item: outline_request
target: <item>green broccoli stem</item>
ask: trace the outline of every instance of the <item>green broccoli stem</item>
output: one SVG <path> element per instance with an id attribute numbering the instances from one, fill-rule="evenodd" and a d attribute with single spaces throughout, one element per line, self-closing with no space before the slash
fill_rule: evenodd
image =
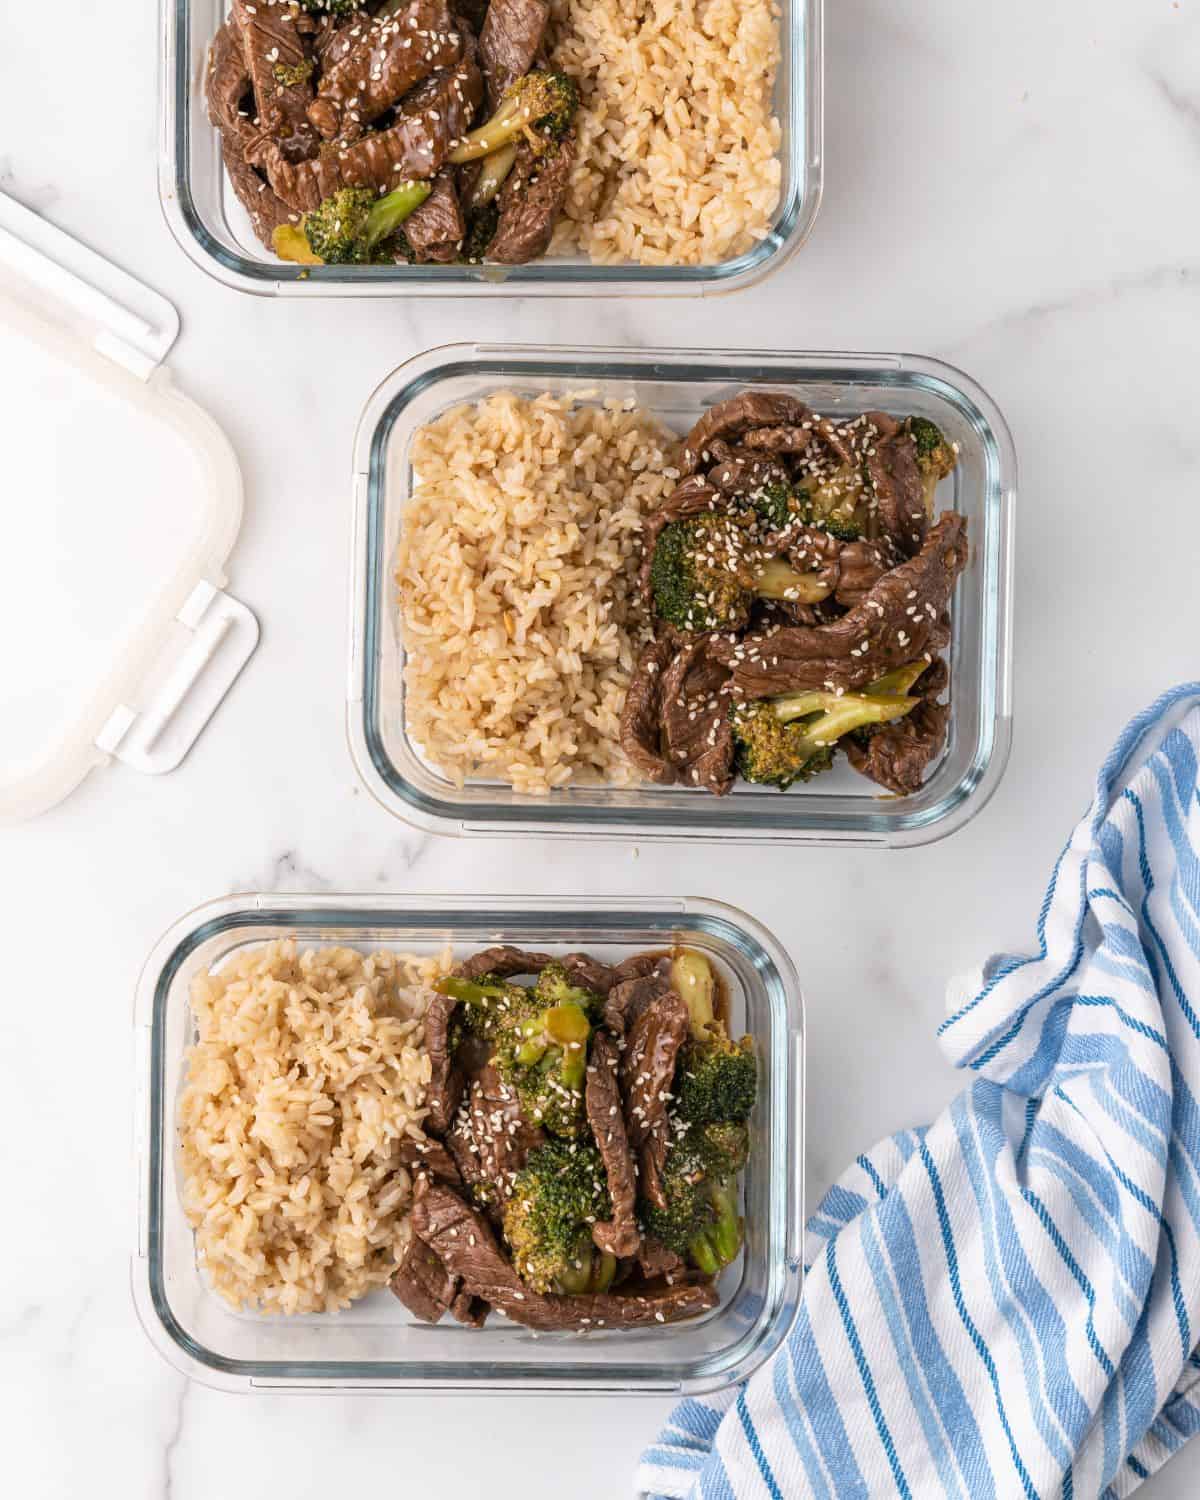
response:
<path id="1" fill-rule="evenodd" d="M 489 204 L 496 197 L 515 164 L 517 145 L 511 141 L 483 158 L 480 171 L 466 204 L 467 214 L 474 214 Z"/>
<path id="2" fill-rule="evenodd" d="M 380 198 L 373 204 L 367 218 L 365 236 L 368 250 L 389 237 L 429 196 L 432 190 L 430 183 L 423 181 L 409 181 Z"/>
<path id="3" fill-rule="evenodd" d="M 743 1223 L 737 1211 L 736 1192 L 730 1183 L 720 1182 L 710 1185 L 710 1200 L 716 1215 L 715 1221 L 709 1232 L 714 1250 L 722 1268 L 735 1260 L 741 1249 L 743 1238 Z"/>
<path id="4" fill-rule="evenodd" d="M 461 1002 L 469 1004 L 485 1004 L 489 999 L 502 998 L 508 993 L 502 984 L 485 985 L 456 976 L 450 975 L 438 980 L 434 987 L 440 993 Z"/>
<path id="5" fill-rule="evenodd" d="M 693 1264 L 706 1275 L 715 1276 L 722 1267 L 708 1230 L 699 1230 L 688 1242 L 688 1255 Z"/>
<path id="6" fill-rule="evenodd" d="M 928 668 L 929 662 L 923 658 L 917 661 L 898 668 L 882 676 L 863 689 L 864 694 L 871 697 L 881 697 L 893 695 L 905 695 Z"/>
<path id="7" fill-rule="evenodd" d="M 813 573 L 799 574 L 782 558 L 773 558 L 764 563 L 757 575 L 753 591 L 758 597 L 773 600 L 785 600 L 813 604 L 828 598 L 831 592 L 829 585 Z"/>

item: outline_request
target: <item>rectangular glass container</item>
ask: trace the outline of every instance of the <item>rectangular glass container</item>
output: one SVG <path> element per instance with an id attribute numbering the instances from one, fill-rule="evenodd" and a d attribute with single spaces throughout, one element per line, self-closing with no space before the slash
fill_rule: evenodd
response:
<path id="1" fill-rule="evenodd" d="M 356 444 L 348 733 L 353 757 L 367 787 L 388 810 L 424 830 L 457 834 L 605 835 L 628 838 L 734 838 L 748 841 L 896 846 L 926 843 L 962 827 L 990 797 L 1006 765 L 1011 735 L 1011 557 L 1017 462 L 1006 423 L 991 399 L 965 375 L 938 361 L 906 355 L 712 352 L 459 344 L 428 352 L 398 368 L 375 392 L 360 422 Z M 412 483 L 411 448 L 417 429 L 454 405 L 481 399 L 500 389 L 632 399 L 684 434 L 706 407 L 749 387 L 786 388 L 824 415 L 845 416 L 871 409 L 928 417 L 959 447 L 959 465 L 938 490 L 939 509 L 955 509 L 967 517 L 971 556 L 952 602 L 953 633 L 950 652 L 952 718 L 947 749 L 918 793 L 892 797 L 845 765 L 786 793 L 738 782 L 725 798 L 687 787 L 571 785 L 538 798 L 494 781 L 469 781 L 462 789 L 429 765 L 406 735 L 394 559 Z"/>
<path id="2" fill-rule="evenodd" d="M 396 1391 L 437 1388 L 518 1391 L 702 1392 L 744 1380 L 779 1346 L 791 1325 L 799 1302 L 804 1214 L 804 1031 L 801 993 L 791 961 L 768 932 L 734 907 L 694 899 L 428 896 L 262 896 L 221 898 L 184 917 L 159 942 L 143 970 L 137 993 L 139 1229 L 132 1281 L 139 1316 L 152 1342 L 172 1365 L 194 1378 L 224 1388 Z M 281 1318 L 234 1311 L 211 1289 L 196 1264 L 192 1233 L 182 1209 L 177 1184 L 176 1103 L 183 1079 L 185 1049 L 195 1037 L 189 999 L 191 979 L 248 946 L 287 935 L 303 947 L 330 943 L 437 954 L 450 942 L 459 957 L 498 942 L 561 953 L 581 949 L 611 962 L 637 951 L 684 943 L 707 954 L 726 981 L 732 1032 L 754 1036 L 760 1068 L 759 1100 L 751 1120 L 751 1154 L 744 1178 L 745 1248 L 721 1279 L 721 1306 L 701 1318 L 667 1327 L 578 1334 L 537 1334 L 495 1317 L 479 1332 L 451 1323 L 421 1325 L 387 1290 L 371 1294 L 342 1313 Z"/>
<path id="3" fill-rule="evenodd" d="M 783 263 L 810 233 L 818 211 L 822 186 L 822 0 L 780 0 L 781 56 L 776 88 L 776 112 L 780 121 L 782 178 L 779 204 L 769 233 L 744 254 L 720 264 L 701 266 L 594 265 L 585 258 L 541 259 L 527 265 L 350 267 L 286 265 L 267 253 L 254 235 L 222 172 L 218 131 L 209 123 L 203 88 L 208 47 L 226 14 L 226 0 L 161 0 L 159 196 L 172 233 L 190 259 L 226 285 L 256 294 L 297 296 L 496 295 L 705 295 L 749 286 Z"/>

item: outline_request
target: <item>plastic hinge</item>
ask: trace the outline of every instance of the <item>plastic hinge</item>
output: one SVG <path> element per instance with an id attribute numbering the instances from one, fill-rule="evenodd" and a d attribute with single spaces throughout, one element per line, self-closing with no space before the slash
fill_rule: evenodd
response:
<path id="1" fill-rule="evenodd" d="M 260 634 L 257 619 L 244 604 L 205 581 L 197 585 L 175 618 L 191 635 L 140 712 L 122 703 L 113 711 L 95 743 L 103 751 L 145 774 L 164 774 L 180 764 L 254 651 Z"/>

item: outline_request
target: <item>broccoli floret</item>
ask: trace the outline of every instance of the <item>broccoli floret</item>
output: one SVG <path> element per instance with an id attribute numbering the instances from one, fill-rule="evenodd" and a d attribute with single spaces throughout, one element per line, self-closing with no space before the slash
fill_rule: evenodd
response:
<path id="1" fill-rule="evenodd" d="M 272 69 L 272 75 L 276 82 L 286 87 L 306 82 L 313 75 L 314 65 L 312 59 L 304 58 L 294 64 L 290 65 L 276 63 Z"/>
<path id="2" fill-rule="evenodd" d="M 302 217 L 300 228 L 310 253 L 308 260 L 326 264 L 360 264 L 385 263 L 394 259 L 394 254 L 387 251 L 386 242 L 397 233 L 401 224 L 430 194 L 430 183 L 411 181 L 382 196 L 365 187 L 343 188 L 323 201 L 318 208 Z M 298 260 L 295 226 L 283 225 L 272 235 L 275 252 L 283 259 Z"/>
<path id="3" fill-rule="evenodd" d="M 488 121 L 468 134 L 450 154 L 448 161 L 459 164 L 487 156 L 511 141 L 524 136 L 534 153 L 540 155 L 550 144 L 559 140 L 569 130 L 578 106 L 578 90 L 573 80 L 561 72 L 534 70 L 516 80 L 505 93 L 496 111 Z"/>
<path id="4" fill-rule="evenodd" d="M 781 558 L 763 558 L 756 549 L 755 511 L 732 513 L 707 512 L 666 524 L 658 535 L 651 564 L 651 588 L 656 615 L 683 631 L 698 632 L 741 629 L 748 621 L 754 599 L 786 600 L 815 603 L 829 596 L 830 588 L 813 573 L 799 573 Z"/>
<path id="5" fill-rule="evenodd" d="M 515 1269 L 529 1288 L 540 1293 L 574 1294 L 607 1290 L 617 1269 L 614 1256 L 600 1253 L 592 1244 L 591 1225 L 612 1215 L 603 1162 L 597 1149 L 592 1145 L 552 1143 L 531 1150 L 524 1168 L 517 1174 L 504 1213 L 503 1232 L 512 1252 Z"/>
<path id="6" fill-rule="evenodd" d="M 794 486 L 783 482 L 774 482 L 763 486 L 749 495 L 750 502 L 757 514 L 774 530 L 781 529 L 797 518 L 801 510 L 798 492 Z"/>
<path id="7" fill-rule="evenodd" d="M 917 463 L 924 483 L 926 511 L 931 518 L 934 511 L 936 489 L 941 480 L 949 475 L 956 465 L 957 456 L 952 446 L 947 442 L 939 428 L 929 420 L 911 416 L 906 423 L 906 428 L 915 446 Z"/>
<path id="8" fill-rule="evenodd" d="M 731 712 L 737 770 L 745 781 L 772 786 L 785 790 L 797 781 L 808 780 L 831 767 L 837 740 L 865 725 L 887 723 L 906 716 L 920 700 L 903 696 L 901 692 L 883 693 L 869 689 L 863 694 L 816 692 L 796 693 L 737 705 Z"/>
<path id="9" fill-rule="evenodd" d="M 751 1039 L 745 1036 L 739 1043 L 731 1040 L 719 1022 L 712 1022 L 703 1037 L 690 1039 L 681 1052 L 675 1080 L 676 1112 L 689 1126 L 708 1126 L 723 1122 L 744 1123 L 753 1108 L 757 1090 L 757 1064 Z"/>
<path id="10" fill-rule="evenodd" d="M 468 217 L 467 230 L 459 255 L 461 261 L 468 264 L 478 264 L 486 258 L 487 249 L 495 235 L 499 219 L 499 205 L 493 198 Z"/>
<path id="11" fill-rule="evenodd" d="M 669 1150 L 661 1181 L 667 1208 L 660 1209 L 649 1203 L 643 1204 L 642 1217 L 645 1230 L 707 1275 L 715 1275 L 737 1257 L 743 1240 L 743 1223 L 737 1211 L 737 1189 L 733 1176 L 721 1173 L 710 1159 L 703 1140 L 692 1142 L 677 1141 Z"/>
<path id="12" fill-rule="evenodd" d="M 585 987 L 574 983 L 561 963 L 553 962 L 544 967 L 538 977 L 535 987 L 535 994 L 544 1006 L 551 1007 L 568 1004 L 580 1007 L 591 1020 L 598 1019 L 603 1008 L 603 998 Z"/>

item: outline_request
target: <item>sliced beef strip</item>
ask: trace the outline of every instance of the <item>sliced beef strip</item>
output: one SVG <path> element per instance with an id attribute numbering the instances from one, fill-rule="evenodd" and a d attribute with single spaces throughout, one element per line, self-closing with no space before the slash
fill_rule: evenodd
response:
<path id="1" fill-rule="evenodd" d="M 459 252 L 466 232 L 466 225 L 455 182 L 454 168 L 443 168 L 435 177 L 431 194 L 404 222 L 404 232 L 418 262 L 446 263 L 455 259 Z"/>
<path id="2" fill-rule="evenodd" d="M 433 73 L 406 96 L 391 127 L 367 135 L 348 145 L 328 148 L 312 160 L 291 163 L 274 142 L 266 141 L 255 147 L 256 158 L 266 170 L 275 193 L 294 208 L 308 212 L 344 186 L 367 186 L 384 193 L 410 179 L 429 179 L 440 169 L 453 145 L 466 133 L 482 98 L 482 79 L 474 64 L 465 58 L 456 68 Z"/>
<path id="3" fill-rule="evenodd" d="M 883 576 L 901 560 L 889 540 L 885 539 L 878 541 L 861 541 L 844 544 L 839 555 L 840 572 L 834 597 L 838 604 L 849 609 L 861 603 Z"/>
<path id="4" fill-rule="evenodd" d="M 585 1091 L 585 1106 L 589 1125 L 604 1164 L 612 1211 L 611 1220 L 592 1225 L 592 1239 L 600 1249 L 619 1258 L 633 1256 L 639 1248 L 640 1235 L 635 1218 L 636 1169 L 626 1130 L 618 1078 L 620 1052 L 616 1039 L 599 1030 L 593 1040 L 588 1064 Z"/>
<path id="5" fill-rule="evenodd" d="M 487 260 L 508 264 L 522 264 L 538 258 L 547 250 L 567 192 L 575 155 L 575 136 L 569 131 L 551 149 L 535 157 L 527 141 L 521 140 L 513 168 L 498 196 L 499 216 L 496 231 L 487 248 Z"/>
<path id="6" fill-rule="evenodd" d="M 451 997 L 435 993 L 430 1000 L 424 1019 L 425 1048 L 431 1064 L 431 1075 L 426 1091 L 426 1101 L 429 1111 L 427 1122 L 428 1128 L 442 1136 L 448 1131 L 459 1107 L 465 1087 L 464 1076 L 453 1055 L 449 1030 L 458 1002 Z"/>
<path id="7" fill-rule="evenodd" d="M 473 1329 L 478 1330 L 485 1325 L 490 1308 L 486 1302 L 469 1292 L 459 1292 L 451 1306 L 451 1313 L 457 1322 Z"/>
<path id="8" fill-rule="evenodd" d="M 681 463 L 684 474 L 693 474 L 711 460 L 711 444 L 717 439 L 728 441 L 739 439 L 751 429 L 781 426 L 803 427 L 803 423 L 813 421 L 811 412 L 803 403 L 786 394 L 764 391 L 745 391 L 727 401 L 715 404 L 706 411 L 687 436 L 682 453 Z"/>
<path id="9" fill-rule="evenodd" d="M 252 81 L 258 113 L 253 125 L 267 135 L 288 162 L 302 162 L 314 152 L 318 140 L 307 118 L 306 110 L 313 97 L 313 86 L 309 76 L 287 84 L 281 81 L 278 72 L 312 63 L 309 42 L 299 23 L 304 15 L 299 6 L 280 0 L 232 0 L 230 15 L 241 37 L 247 68 Z"/>
<path id="10" fill-rule="evenodd" d="M 614 985 L 631 979 L 644 977 L 659 971 L 661 966 L 670 961 L 659 954 L 641 952 L 629 956 L 614 966 L 612 972 Z"/>
<path id="11" fill-rule="evenodd" d="M 218 31 L 210 47 L 206 87 L 208 110 L 210 122 L 237 140 L 254 129 L 243 105 L 252 86 L 241 35 L 233 23 L 227 22 Z"/>
<path id="12" fill-rule="evenodd" d="M 519 1324 L 543 1331 L 573 1331 L 674 1322 L 716 1307 L 719 1296 L 709 1282 L 591 1295 L 563 1296 L 541 1295 L 526 1288 L 501 1250 L 487 1220 L 449 1188 L 434 1186 L 413 1206 L 412 1223 L 417 1235 L 434 1250 L 448 1270 L 462 1279 L 463 1288 Z"/>
<path id="13" fill-rule="evenodd" d="M 775 455 L 795 455 L 805 453 L 813 444 L 813 430 L 811 421 L 805 426 L 792 424 L 754 428 L 743 433 L 740 443 L 753 452 Z"/>
<path id="14" fill-rule="evenodd" d="M 701 786 L 720 796 L 732 787 L 734 744 L 729 720 L 731 672 L 727 666 L 708 655 L 708 636 L 681 647 L 663 674 L 661 708 L 663 731 L 667 757 L 684 783 Z"/>
<path id="15" fill-rule="evenodd" d="M 674 649 L 668 642 L 660 640 L 648 644 L 639 658 L 622 707 L 619 735 L 621 750 L 646 780 L 658 784 L 672 784 L 676 779 L 676 771 L 661 751 L 661 692 L 663 672 L 674 654 Z"/>
<path id="16" fill-rule="evenodd" d="M 546 1141 L 542 1128 L 525 1121 L 515 1092 L 504 1083 L 490 1061 L 472 1080 L 446 1137 L 446 1142 L 464 1181 L 469 1187 L 486 1189 L 490 1207 L 500 1212 L 507 1197 L 511 1196 L 512 1178 L 524 1166 L 530 1150 Z"/>
<path id="17" fill-rule="evenodd" d="M 585 953 L 578 952 L 566 955 L 560 961 L 572 982 L 599 996 L 606 995 L 613 982 L 613 968 Z"/>
<path id="18" fill-rule="evenodd" d="M 790 477 L 788 469 L 773 457 L 743 446 L 731 444 L 717 438 L 710 444 L 710 453 L 713 461 L 705 476 L 707 482 L 728 496 L 751 495 L 770 484 L 788 484 Z"/>
<path id="19" fill-rule="evenodd" d="M 656 1238 L 648 1236 L 643 1238 L 637 1254 L 638 1265 L 643 1277 L 652 1281 L 663 1277 L 669 1281 L 673 1276 L 684 1273 L 687 1269 L 686 1262 L 672 1250 Z"/>
<path id="20" fill-rule="evenodd" d="M 926 506 L 924 482 L 917 463 L 915 445 L 907 430 L 884 412 L 867 413 L 867 418 L 878 434 L 866 451 L 865 466 L 873 491 L 875 512 L 882 530 L 904 557 L 911 557 L 918 553 L 926 535 L 929 523 Z"/>
<path id="21" fill-rule="evenodd" d="M 550 954 L 522 950 L 508 945 L 502 945 L 482 950 L 457 965 L 455 971 L 458 976 L 473 981 L 489 975 L 505 978 L 522 975 L 536 975 L 553 960 Z"/>
<path id="22" fill-rule="evenodd" d="M 222 160 L 234 191 L 249 216 L 255 235 L 267 249 L 273 249 L 273 231 L 280 224 L 297 221 L 298 217 L 272 190 L 268 182 L 243 159 L 240 146 L 228 134 L 222 134 Z"/>
<path id="23" fill-rule="evenodd" d="M 669 977 L 664 973 L 657 971 L 657 959 L 655 969 L 648 972 L 635 974 L 614 984 L 606 997 L 603 1015 L 603 1023 L 609 1031 L 620 1037 L 625 1035 L 631 1020 L 649 1000 L 668 992 L 671 988 Z"/>
<path id="24" fill-rule="evenodd" d="M 461 1184 L 461 1175 L 453 1158 L 440 1140 L 430 1139 L 419 1142 L 411 1138 L 405 1138 L 399 1145 L 398 1154 L 403 1164 L 416 1174 L 427 1174 L 433 1178 L 454 1185 Z"/>
<path id="25" fill-rule="evenodd" d="M 796 572 L 812 575 L 821 586 L 828 589 L 831 594 L 837 589 L 841 576 L 841 555 L 845 544 L 823 529 L 794 523 L 768 540 L 763 550 L 776 551 L 785 556 Z"/>
<path id="26" fill-rule="evenodd" d="M 436 1252 L 414 1233 L 403 1251 L 388 1284 L 393 1293 L 413 1315 L 423 1322 L 437 1323 L 445 1313 L 453 1307 L 459 1295 L 460 1277 L 448 1272 Z"/>
<path id="27" fill-rule="evenodd" d="M 317 96 L 307 107 L 308 119 L 326 140 L 352 141 L 425 78 L 438 69 L 455 67 L 463 56 L 463 39 L 445 0 L 411 0 L 397 13 L 361 23 L 354 41 L 333 65 L 327 65 L 317 86 Z"/>
<path id="28" fill-rule="evenodd" d="M 630 1013 L 625 1049 L 621 1057 L 620 1080 L 624 1098 L 626 1125 L 631 1145 L 638 1154 L 643 1195 L 659 1208 L 666 1207 L 661 1185 L 661 1174 L 669 1141 L 668 1101 L 678 1054 L 689 1033 L 689 1012 L 685 1002 L 674 989 L 648 996 Z"/>
<path id="29" fill-rule="evenodd" d="M 879 726 L 866 737 L 865 745 L 852 735 L 844 743 L 848 759 L 855 769 L 888 790 L 901 795 L 912 795 L 923 785 L 929 767 L 944 747 L 950 716 L 950 703 L 939 701 L 948 683 L 948 669 L 940 658 L 928 670 L 918 684 L 922 701 L 908 716 L 894 724 Z"/>
<path id="30" fill-rule="evenodd" d="M 494 112 L 509 87 L 530 70 L 538 54 L 550 11 L 548 0 L 490 0 L 479 36 L 480 56 L 487 87 L 489 110 Z"/>
<path id="31" fill-rule="evenodd" d="M 768 635 L 751 636 L 730 645 L 726 636 L 707 637 L 709 654 L 733 667 L 732 687 L 737 695 L 752 698 L 808 689 L 858 689 L 885 673 L 938 649 L 945 636 L 944 612 L 957 578 L 967 562 L 966 520 L 956 513 L 946 512 L 930 530 L 920 554 L 882 576 L 860 604 L 839 619 L 822 627 L 784 627 Z"/>

